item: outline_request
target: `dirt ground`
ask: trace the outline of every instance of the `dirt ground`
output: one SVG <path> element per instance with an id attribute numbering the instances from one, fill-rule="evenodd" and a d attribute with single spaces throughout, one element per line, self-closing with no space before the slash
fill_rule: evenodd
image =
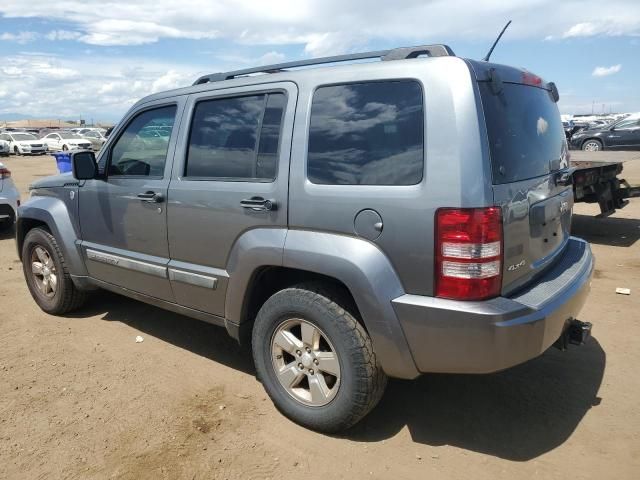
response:
<path id="1" fill-rule="evenodd" d="M 72 316 L 63 319 L 43 314 L 32 300 L 25 285 L 12 236 L 0 237 L 0 479 L 122 478 L 129 479 L 341 479 L 512 479 L 516 478 L 567 479 L 640 479 L 640 345 L 640 198 L 626 208 L 603 221 L 593 218 L 596 208 L 582 204 L 575 207 L 574 234 L 590 240 L 598 262 L 590 296 L 580 318 L 594 323 L 593 337 L 587 345 L 563 353 L 554 349 L 523 365 L 494 375 L 426 375 L 414 381 L 392 381 L 381 403 L 361 424 L 340 436 L 326 436 L 300 428 L 278 413 L 256 381 L 250 353 L 238 347 L 222 329 L 107 293 L 97 293 L 88 306 Z M 28 183 L 56 171 L 51 157 L 2 159 L 12 172 L 25 201 Z M 625 175 L 629 181 L 640 184 L 640 153 L 614 155 L 626 159 Z M 631 296 L 616 295 L 615 287 L 631 287 Z M 137 335 L 144 336 L 144 343 L 134 342 Z"/>

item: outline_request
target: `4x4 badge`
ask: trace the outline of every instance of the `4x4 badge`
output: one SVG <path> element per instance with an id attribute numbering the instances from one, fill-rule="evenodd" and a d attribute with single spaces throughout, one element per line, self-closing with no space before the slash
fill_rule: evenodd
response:
<path id="1" fill-rule="evenodd" d="M 523 259 L 521 262 L 508 266 L 507 270 L 511 272 L 514 271 L 515 271 L 522 267 L 526 264 L 526 261 Z"/>

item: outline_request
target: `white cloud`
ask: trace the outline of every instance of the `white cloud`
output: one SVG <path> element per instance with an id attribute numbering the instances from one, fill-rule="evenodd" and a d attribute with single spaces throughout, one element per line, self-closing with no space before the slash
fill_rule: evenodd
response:
<path id="1" fill-rule="evenodd" d="M 72 58 L 58 58 L 34 52 L 4 56 L 0 53 L 0 90 L 4 93 L 0 107 L 0 119 L 3 113 L 14 112 L 42 117 L 66 118 L 77 117 L 82 114 L 84 118 L 112 121 L 118 120 L 134 102 L 153 92 L 189 85 L 202 73 L 200 66 L 158 62 L 143 58 L 123 57 L 115 58 L 101 57 L 97 55 L 79 55 Z M 220 69 L 211 65 L 211 72 Z"/>
<path id="2" fill-rule="evenodd" d="M 16 42 L 20 44 L 24 44 L 33 41 L 38 38 L 37 32 L 27 31 L 22 31 L 15 34 L 14 33 L 6 32 L 0 34 L 0 40 L 5 41 L 9 41 Z M 1 12 L 2 7 L 0 7 Z"/>
<path id="3" fill-rule="evenodd" d="M 589 37 L 598 35 L 613 36 L 618 36 L 625 35 L 636 36 L 640 35 L 640 25 L 639 20 L 632 10 L 628 18 L 622 17 L 618 17 L 599 19 L 595 21 L 582 22 L 573 25 L 563 33 L 562 38 L 583 37 Z"/>
<path id="4" fill-rule="evenodd" d="M 97 6 L 95 2 L 83 0 L 29 0 L 29 8 L 24 8 L 24 0 L 3 0 L 0 9 L 3 19 L 20 18 L 42 18 L 52 22 L 61 21 L 71 29 L 67 33 L 51 32 L 46 36 L 59 40 L 75 39 L 85 43 L 99 45 L 137 45 L 153 43 L 163 38 L 201 39 L 222 38 L 241 44 L 264 45 L 300 44 L 308 55 L 320 55 L 346 52 L 375 40 L 401 45 L 423 42 L 453 42 L 457 39 L 492 40 L 506 19 L 511 18 L 514 22 L 507 34 L 508 38 L 556 39 L 600 35 L 640 35 L 640 2 L 633 0 L 607 0 L 607 14 L 603 17 L 601 1 L 581 1 L 532 0 L 527 2 L 505 2 L 501 0 L 405 0 L 401 2 L 390 2 L 386 0 L 270 0 L 267 4 L 253 0 L 184 0 L 177 3 L 173 0 L 108 1 Z M 29 36 L 23 36 L 21 41 L 28 41 Z"/>
<path id="5" fill-rule="evenodd" d="M 55 30 L 48 32 L 45 36 L 46 39 L 54 41 L 57 40 L 76 40 L 82 37 L 81 33 L 76 31 L 60 30 Z"/>
<path id="6" fill-rule="evenodd" d="M 256 62 L 260 65 L 265 65 L 281 63 L 285 60 L 286 56 L 282 53 L 274 51 L 270 51 L 260 57 Z"/>
<path id="7" fill-rule="evenodd" d="M 594 69 L 591 75 L 597 77 L 602 77 L 612 75 L 617 73 L 621 70 L 622 66 L 621 64 L 617 64 L 609 67 L 599 66 Z"/>

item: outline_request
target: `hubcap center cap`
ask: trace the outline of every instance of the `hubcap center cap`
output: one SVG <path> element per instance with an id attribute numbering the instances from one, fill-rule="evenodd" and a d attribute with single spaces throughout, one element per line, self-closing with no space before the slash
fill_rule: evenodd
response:
<path id="1" fill-rule="evenodd" d="M 314 365 L 313 360 L 314 359 L 312 355 L 313 354 L 307 353 L 306 352 L 301 356 L 301 361 L 305 368 L 310 368 Z"/>
<path id="2" fill-rule="evenodd" d="M 50 275 L 50 271 L 48 267 L 44 267 L 43 270 L 43 274 L 46 278 L 47 277 Z"/>

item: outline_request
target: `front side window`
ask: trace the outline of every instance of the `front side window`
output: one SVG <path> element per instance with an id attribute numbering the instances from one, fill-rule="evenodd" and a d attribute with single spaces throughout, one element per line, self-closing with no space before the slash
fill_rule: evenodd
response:
<path id="1" fill-rule="evenodd" d="M 328 86 L 318 88 L 313 98 L 309 131 L 307 174 L 310 181 L 317 184 L 346 185 L 416 185 L 422 180 L 424 164 L 424 120 L 422 88 L 416 81 L 385 81 Z"/>
<path id="2" fill-rule="evenodd" d="M 615 130 L 625 130 L 632 129 L 636 127 L 640 126 L 640 120 L 634 119 L 630 120 L 624 120 L 614 126 Z"/>
<path id="3" fill-rule="evenodd" d="M 281 93 L 265 94 L 207 100 L 198 102 L 195 107 L 190 134 L 185 173 L 185 177 L 242 181 L 273 181 L 276 175 L 282 119 L 286 101 L 285 95 Z"/>
<path id="4" fill-rule="evenodd" d="M 175 120 L 176 106 L 168 106 L 142 112 L 131 121 L 115 143 L 111 151 L 111 157 L 108 172 L 108 176 L 147 176 L 162 177 L 164 172 L 171 131 Z"/>

